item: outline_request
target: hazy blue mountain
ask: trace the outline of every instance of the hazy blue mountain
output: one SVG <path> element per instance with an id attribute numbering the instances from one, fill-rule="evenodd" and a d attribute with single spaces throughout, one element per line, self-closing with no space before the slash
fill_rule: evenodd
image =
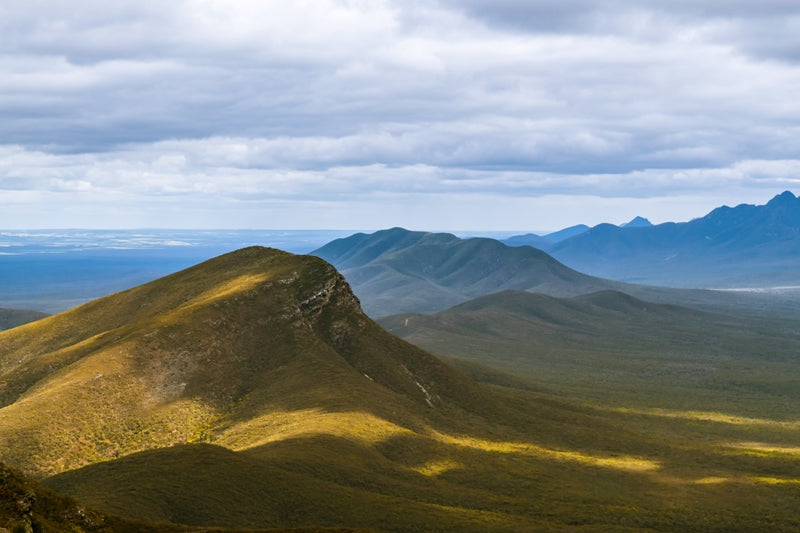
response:
<path id="1" fill-rule="evenodd" d="M 578 224 L 563 229 L 543 236 L 549 241 L 553 243 L 560 242 L 568 238 L 581 234 L 590 229 L 586 224 Z"/>
<path id="2" fill-rule="evenodd" d="M 12 309 L 0 308 L 0 331 L 13 328 L 48 316 L 47 314 L 35 311 Z"/>
<path id="3" fill-rule="evenodd" d="M 520 246 L 527 245 L 546 250 L 552 245 L 566 239 L 582 233 L 590 229 L 586 224 L 579 224 L 554 232 L 543 235 L 538 235 L 531 233 L 509 237 L 500 241 L 509 246 Z"/>
<path id="4" fill-rule="evenodd" d="M 428 312 L 438 311 L 478 296 L 506 289 L 526 290 L 561 296 L 570 296 L 617 286 L 611 282 L 582 274 L 566 267 L 541 250 L 529 247 L 510 247 L 496 240 L 485 238 L 460 239 L 452 234 L 419 232 L 393 228 L 369 234 L 361 233 L 333 241 L 312 253 L 334 264 L 345 276 L 356 292 L 368 314 L 379 316 L 409 311 Z"/>
<path id="5" fill-rule="evenodd" d="M 546 235 L 539 235 L 531 233 L 520 235 L 516 235 L 499 241 L 509 246 L 530 246 L 541 249 L 545 249 L 550 246 L 553 242 L 549 240 Z"/>
<path id="6" fill-rule="evenodd" d="M 594 275 L 623 281 L 682 287 L 767 287 L 800 285 L 800 200 L 787 190 L 762 206 L 743 204 L 732 208 L 725 206 L 715 209 L 705 216 L 685 223 L 668 223 L 651 226 L 631 226 L 619 227 L 609 224 L 598 225 L 586 232 L 553 245 L 547 251 L 569 267 Z"/>

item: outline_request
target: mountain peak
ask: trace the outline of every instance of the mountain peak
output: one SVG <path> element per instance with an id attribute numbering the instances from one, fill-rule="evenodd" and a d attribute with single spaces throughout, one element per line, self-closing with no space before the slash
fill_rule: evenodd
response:
<path id="1" fill-rule="evenodd" d="M 793 193 L 787 190 L 771 199 L 767 204 L 769 206 L 786 205 L 790 205 L 795 203 L 799 199 Z"/>
<path id="2" fill-rule="evenodd" d="M 620 227 L 649 227 L 653 225 L 648 219 L 640 216 L 637 216 L 630 221 L 626 223 L 621 224 Z"/>

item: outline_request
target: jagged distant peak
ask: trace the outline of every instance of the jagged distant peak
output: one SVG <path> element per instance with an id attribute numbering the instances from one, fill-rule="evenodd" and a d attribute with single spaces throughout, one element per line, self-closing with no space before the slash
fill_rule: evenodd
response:
<path id="1" fill-rule="evenodd" d="M 781 205 L 789 203 L 794 203 L 799 199 L 791 192 L 787 190 L 772 198 L 772 199 L 766 204 L 770 206 Z"/>
<path id="2" fill-rule="evenodd" d="M 649 227 L 653 225 L 648 219 L 640 216 L 637 216 L 630 221 L 626 223 L 621 224 L 620 227 Z"/>

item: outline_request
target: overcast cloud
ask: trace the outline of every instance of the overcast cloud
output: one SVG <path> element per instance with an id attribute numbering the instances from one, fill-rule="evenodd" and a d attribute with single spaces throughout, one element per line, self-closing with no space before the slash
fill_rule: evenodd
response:
<path id="1" fill-rule="evenodd" d="M 192 0 L 169 2 L 6 0 L 0 10 L 0 227 L 211 227 L 376 229 L 397 224 L 416 229 L 549 230 L 576 223 L 623 222 L 639 214 L 658 221 L 690 219 L 722 204 L 761 203 L 786 189 L 800 194 L 800 6 L 796 1 L 674 0 L 670 2 L 474 0 L 411 1 L 323 0 L 286 2 Z"/>

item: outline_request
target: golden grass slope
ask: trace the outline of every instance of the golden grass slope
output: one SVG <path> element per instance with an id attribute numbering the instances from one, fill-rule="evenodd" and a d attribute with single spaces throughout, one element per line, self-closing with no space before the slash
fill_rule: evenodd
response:
<path id="1" fill-rule="evenodd" d="M 411 425 L 415 409 L 426 410 L 449 394 L 469 402 L 471 383 L 427 354 L 388 335 L 361 313 L 357 301 L 341 277 L 322 260 L 251 247 L 143 286 L 86 304 L 74 310 L 0 334 L 0 447 L 3 459 L 37 478 L 156 447 L 210 440 L 239 449 L 268 442 L 276 431 L 292 433 L 282 413 L 315 408 L 362 411 L 367 404 L 378 415 Z"/>

